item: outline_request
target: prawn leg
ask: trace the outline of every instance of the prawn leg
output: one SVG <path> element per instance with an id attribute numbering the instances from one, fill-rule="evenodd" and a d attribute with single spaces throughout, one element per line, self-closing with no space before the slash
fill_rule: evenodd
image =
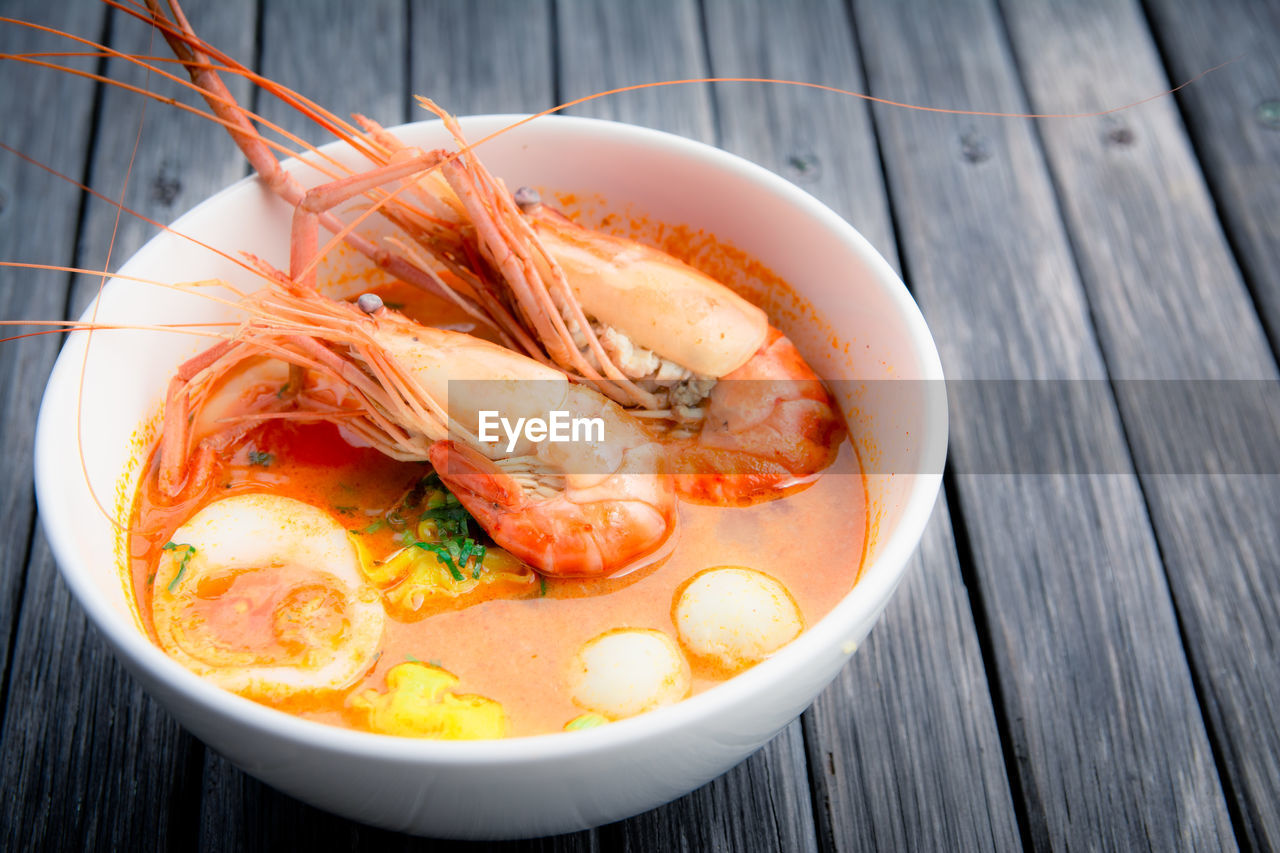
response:
<path id="1" fill-rule="evenodd" d="M 180 493 L 189 484 L 196 488 L 202 486 L 211 472 L 213 458 L 211 451 L 203 441 L 194 453 L 190 445 L 194 415 L 191 408 L 190 393 L 192 380 L 211 369 L 220 374 L 237 364 L 243 357 L 230 357 L 235 345 L 230 341 L 222 341 L 190 358 L 179 367 L 167 387 L 159 455 L 160 463 L 159 482 L 163 492 L 172 497 Z"/>
<path id="2" fill-rule="evenodd" d="M 420 152 L 416 156 L 373 168 L 365 172 L 339 179 L 310 189 L 297 201 L 292 224 L 290 254 L 290 277 L 297 283 L 312 290 L 316 289 L 316 259 L 319 253 L 319 230 L 321 219 L 335 207 L 386 183 L 410 177 L 438 163 L 438 156 Z"/>

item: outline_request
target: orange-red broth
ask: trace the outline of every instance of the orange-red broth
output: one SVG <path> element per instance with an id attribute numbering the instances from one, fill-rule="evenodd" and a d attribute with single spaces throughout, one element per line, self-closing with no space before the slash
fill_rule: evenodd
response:
<path id="1" fill-rule="evenodd" d="M 441 666 L 461 679 L 456 692 L 478 694 L 503 704 L 509 737 L 554 732 L 583 712 L 567 695 L 565 679 L 572 658 L 584 642 L 608 630 L 623 627 L 656 628 L 675 638 L 672 610 L 675 591 L 695 573 L 716 565 L 742 565 L 770 574 L 788 587 L 809 626 L 828 612 L 855 584 L 865 537 L 866 512 L 864 484 L 857 459 L 846 436 L 833 465 L 809 487 L 779 499 L 749 507 L 680 506 L 677 539 L 667 558 L 616 580 L 549 579 L 514 599 L 493 598 L 412 621 L 399 621 L 388 611 L 380 655 L 369 673 L 343 693 L 284 704 L 283 709 L 303 717 L 349 727 L 360 726 L 361 715 L 349 713 L 347 699 L 372 687 L 385 692 L 387 670 L 412 659 Z M 204 504 L 239 493 L 270 492 L 321 507 L 353 532 L 374 526 L 430 468 L 424 463 L 404 463 L 347 443 L 332 425 L 272 421 L 253 431 L 217 466 L 207 491 L 173 504 L 158 492 L 154 452 L 133 507 L 130 537 L 130 577 L 143 625 L 155 640 L 151 606 L 156 566 L 171 535 Z M 374 286 L 387 303 L 422 321 L 478 333 L 447 304 L 403 285 Z M 399 548 L 389 527 L 358 535 L 376 558 L 385 558 Z M 707 690 L 727 676 L 694 663 L 692 693 Z M 264 624 L 255 633 L 270 635 Z"/>

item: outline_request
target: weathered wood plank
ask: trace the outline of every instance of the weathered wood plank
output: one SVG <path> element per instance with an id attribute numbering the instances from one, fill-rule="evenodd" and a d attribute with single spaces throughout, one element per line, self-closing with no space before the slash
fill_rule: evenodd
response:
<path id="1" fill-rule="evenodd" d="M 801 727 L 798 719 L 748 760 L 702 788 L 666 806 L 599 829 L 601 847 L 606 850 L 644 851 L 657 850 L 753 850 L 808 851 L 817 849 L 809 791 L 806 782 L 805 754 Z"/>
<path id="2" fill-rule="evenodd" d="M 262 0 L 261 72 L 265 77 L 293 89 L 345 119 L 357 111 L 383 124 L 398 124 L 406 119 L 408 48 L 407 12 L 405 0 L 372 0 L 355 5 L 336 0 Z M 255 97 L 255 111 L 315 145 L 332 141 L 331 137 L 289 106 L 266 94 Z"/>
<path id="3" fill-rule="evenodd" d="M 816 843 L 803 746 L 798 725 L 794 725 L 732 773 L 663 808 L 599 830 L 603 846 L 633 849 L 698 849 L 709 845 L 717 849 L 810 849 Z M 558 63 L 563 101 L 603 89 L 653 80 L 707 76 L 702 28 L 695 3 L 680 0 L 659 4 L 593 4 L 579 0 L 557 3 Z M 714 143 L 715 123 L 709 90 L 700 85 L 644 90 L 595 100 L 571 109 L 572 113 L 615 119 L 664 129 Z"/>
<path id="4" fill-rule="evenodd" d="M 804 719 L 820 836 L 827 849 L 1010 849 L 1021 843 L 977 637 L 962 580 L 944 498 L 939 506 L 911 572 L 869 641 Z M 842 213 L 893 262 L 896 250 L 874 132 L 866 103 L 845 96 L 793 87 L 728 84 L 716 88 L 723 145 L 791 179 Z M 712 75 L 766 77 L 819 82 L 861 92 L 864 88 L 847 13 L 842 3 L 816 2 L 804 14 L 772 4 L 713 1 L 706 6 Z"/>
<path id="5" fill-rule="evenodd" d="M 123 189 L 125 207 L 165 224 L 244 175 L 246 163 L 221 125 L 115 87 L 107 87 L 103 94 L 100 124 L 90 174 L 90 185 L 112 200 L 119 200 Z M 89 204 L 80 246 L 84 267 L 117 269 L 159 229 L 127 212 L 118 217 L 114 205 L 94 198 Z M 213 1 L 183 3 L 197 34 L 234 56 L 252 58 L 256 0 Z M 184 101 L 208 113 L 208 106 L 194 91 L 147 72 L 126 60 L 114 59 L 107 62 L 107 77 Z M 169 49 L 162 37 L 142 22 L 115 12 L 112 21 L 112 47 L 129 54 L 169 56 Z M 73 297 L 72 314 L 78 316 L 99 289 L 100 277 L 80 276 Z M 225 80 L 235 97 L 245 99 L 250 91 L 245 80 L 228 75 Z M 163 69 L 187 79 L 180 66 L 165 64 Z M 182 271 L 174 271 L 174 281 L 182 281 Z"/>
<path id="6" fill-rule="evenodd" d="M 960 574 L 946 501 L 941 500 L 912 567 L 878 626 L 838 680 L 822 694 L 804 719 L 816 797 L 830 820 L 822 829 L 825 850 L 1011 850 L 1022 844 L 970 604 Z"/>
<path id="7" fill-rule="evenodd" d="M 427 96 L 455 114 L 532 113 L 553 106 L 554 78 L 552 13 L 549 0 L 513 3 L 503 0 L 452 0 L 428 4 L 411 4 L 410 92 Z M 408 120 L 430 117 L 411 103 Z"/>
<path id="8" fill-rule="evenodd" d="M 1280 340 L 1280 233 L 1276 215 L 1280 208 L 1280 5 L 1252 0 L 1194 3 L 1147 0 L 1147 12 L 1169 73 L 1176 84 L 1226 60 L 1236 60 L 1178 93 L 1177 98 L 1189 124 L 1188 129 L 1239 262 L 1259 304 L 1274 350 Z"/>
<path id="9" fill-rule="evenodd" d="M 871 116 L 865 101 L 836 93 L 784 85 L 745 83 L 718 83 L 712 90 L 717 104 L 722 147 L 771 169 L 819 198 L 851 222 L 896 268 L 897 252 Z M 729 0 L 709 0 L 706 9 L 709 43 L 710 75 L 718 77 L 760 77 L 817 83 L 861 92 L 865 87 L 849 14 L 839 0 L 813 0 L 804 12 L 762 0 L 740 3 Z"/>
<path id="10" fill-rule="evenodd" d="M 3 849 L 191 849 L 193 822 L 198 809 L 200 746 L 126 675 L 87 620 L 58 575 L 43 535 L 39 535 L 33 548 L 27 588 L 15 650 L 0 761 L 0 781 L 6 794 L 6 809 L 14 810 Z"/>
<path id="11" fill-rule="evenodd" d="M 697 4 L 693 2 L 633 3 L 594 3 L 587 0 L 565 0 L 556 4 L 559 81 L 561 102 L 635 84 L 708 76 Z M 569 109 L 567 113 L 622 121 L 649 126 L 714 144 L 716 133 L 713 96 L 704 83 L 671 87 L 649 88 L 597 98 Z"/>
<path id="12" fill-rule="evenodd" d="M 975 596 L 987 627 L 1027 825 L 1025 829 L 1035 847 L 1078 845 L 1159 849 L 1233 846 L 1234 839 L 1181 646 L 1175 617 L 1137 480 L 1130 472 L 1102 478 L 983 473 L 970 466 L 983 446 L 1013 458 L 1020 429 L 1016 417 L 979 423 L 964 409 L 953 413 L 952 461 L 971 554 Z M 907 272 L 936 336 L 950 378 L 1098 378 L 1105 372 L 1041 152 L 1029 123 L 877 108 L 876 117 Z M 873 94 L 906 102 L 961 108 L 1026 111 L 996 11 L 989 2 L 935 4 L 856 3 L 855 16 Z M 1124 438 L 1114 405 L 1099 413 L 1068 412 L 1046 441 L 1060 446 L 1065 458 L 1123 458 Z"/>
<path id="13" fill-rule="evenodd" d="M 1252 446 L 1258 472 L 1280 473 L 1274 445 L 1250 436 L 1280 434 L 1280 400 L 1251 395 L 1251 385 L 1233 379 L 1280 380 L 1267 340 L 1223 234 L 1174 102 L 1168 99 L 1108 118 L 1042 123 L 1040 129 L 1111 374 L 1136 379 L 1221 380 L 1230 410 L 1214 414 L 1210 431 L 1191 411 L 1169 412 L 1150 405 L 1151 393 L 1139 382 L 1117 386 L 1121 414 L 1133 449 L 1196 677 L 1247 838 L 1258 847 L 1280 848 L 1280 659 L 1270 652 L 1280 641 L 1280 533 L 1275 526 L 1275 508 L 1280 505 L 1280 476 L 1207 476 L 1198 460 Z M 1035 0 L 1006 4 L 1006 17 L 1033 107 L 1038 111 L 1084 111 L 1087 103 L 1124 103 L 1169 85 L 1138 4 L 1083 0 L 1068 6 Z M 1264 213 L 1257 204 L 1268 191 L 1280 202 L 1280 188 L 1271 186 L 1252 196 L 1231 196 L 1227 208 L 1239 215 L 1250 236 L 1270 231 L 1271 244 L 1278 238 L 1274 205 Z M 1280 147 L 1271 166 L 1280 178 Z M 1280 69 L 1273 57 L 1253 60 Z"/>
<path id="14" fill-rule="evenodd" d="M 201 748 L 141 691 L 116 663 L 60 581 L 43 539 L 39 539 L 29 562 L 27 587 L 18 628 L 2 749 L 4 787 L 20 810 L 11 828 L 22 844 L 46 844 L 53 849 L 84 846 L 116 849 L 146 844 L 190 845 L 189 825 L 198 808 Z M 164 222 L 241 173 L 225 156 L 221 175 L 207 143 L 208 125 L 195 118 L 180 118 L 151 103 L 141 139 L 126 204 Z M 118 199 L 123 185 L 123 172 L 138 137 L 139 98 L 113 90 L 104 92 L 89 181 L 103 193 Z M 115 207 L 99 202 L 87 206 L 75 263 L 92 268 L 104 267 L 116 217 Z M 149 27 L 116 15 L 111 43 L 118 49 L 141 54 L 154 53 Z M 127 216 L 121 218 L 110 266 L 118 267 L 155 229 Z M 72 313 L 77 315 L 99 282 L 86 278 L 73 295 Z M 135 83 L 144 83 L 145 73 L 114 61 L 107 73 Z M 64 139 L 90 140 L 87 122 L 74 129 L 45 122 Z M 193 2 L 190 12 L 198 27 L 207 20 L 209 6 Z M 211 36 L 234 41 L 239 28 L 211 26 Z M 70 242 L 76 233 L 73 203 L 72 215 L 59 232 Z M 100 27 L 86 34 L 98 38 Z"/>
<path id="15" fill-rule="evenodd" d="M 7 676 L 13 635 L 22 598 L 28 552 L 36 513 L 32 481 L 32 446 L 37 412 L 44 384 L 60 343 L 57 335 L 0 343 L 0 441 L 7 450 L 0 459 L 0 544 L 0 672 Z M 1 142 L 64 173 L 81 177 L 87 161 L 93 92 L 92 84 L 52 71 L 6 62 L 0 64 L 0 113 L 7 117 L 0 129 Z M 80 191 L 7 152 L 0 152 L 0 259 L 7 261 L 67 265 L 73 262 Z M 70 278 L 66 275 L 0 267 L 0 319 L 60 320 L 63 316 Z M 63 29 L 82 28 L 95 38 L 101 34 L 103 14 L 86 17 L 33 0 L 6 11 L 13 17 Z M 0 52 L 66 49 L 64 40 L 10 25 L 0 26 Z M 47 120 L 48 104 L 59 104 L 60 125 Z M 0 338 L 35 330 L 4 327 Z M 78 68 L 91 68 L 93 63 L 82 60 L 72 63 Z M 48 93 L 48 97 L 32 98 L 32 91 Z"/>

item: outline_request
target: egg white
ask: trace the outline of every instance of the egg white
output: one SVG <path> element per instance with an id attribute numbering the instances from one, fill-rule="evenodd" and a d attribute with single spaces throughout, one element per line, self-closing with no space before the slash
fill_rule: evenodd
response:
<path id="1" fill-rule="evenodd" d="M 193 672 L 229 690 L 265 701 L 280 701 L 299 694 L 342 689 L 354 683 L 374 663 L 382 637 L 385 613 L 376 592 L 362 580 L 358 553 L 346 530 L 324 511 L 297 500 L 266 494 L 252 494 L 229 497 L 205 506 L 172 535 L 173 546 L 160 560 L 153 589 L 153 618 L 158 640 L 167 653 Z M 300 584 L 321 577 L 327 587 L 341 591 L 346 625 L 337 647 L 309 650 L 301 659 L 276 664 L 246 663 L 243 654 L 211 642 L 207 635 L 193 630 L 186 610 L 202 578 L 236 569 L 279 571 L 281 583 L 287 585 L 295 576 Z"/>

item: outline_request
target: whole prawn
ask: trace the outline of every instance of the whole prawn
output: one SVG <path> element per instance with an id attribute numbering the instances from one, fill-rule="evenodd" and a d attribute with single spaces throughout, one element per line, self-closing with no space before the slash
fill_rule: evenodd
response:
<path id="1" fill-rule="evenodd" d="M 406 194 L 418 204 L 416 210 L 398 197 L 382 198 L 381 211 L 417 241 L 398 255 L 357 242 L 356 247 L 393 272 L 410 265 L 416 272 L 406 280 L 451 297 L 498 327 L 507 345 L 576 378 L 591 380 L 602 393 L 664 428 L 666 452 L 682 498 L 735 505 L 773 497 L 811 477 L 832 461 L 844 427 L 831 397 L 791 342 L 770 324 L 764 312 L 715 280 L 655 248 L 578 226 L 523 189 L 513 197 L 471 151 L 453 118 L 426 98 L 420 102 L 442 118 L 459 143 L 459 155 L 411 149 L 371 120 L 356 116 L 368 134 L 361 147 L 376 165 L 370 171 L 303 193 L 260 140 L 250 120 L 212 69 L 202 45 L 175 2 L 172 26 L 155 0 L 147 0 L 165 36 L 216 114 L 225 118 L 238 145 L 269 186 L 296 207 L 293 275 L 309 274 L 315 243 L 302 243 L 316 223 L 343 234 L 327 211 L 336 203 L 431 167 L 440 173 L 412 181 Z M 454 275 L 448 281 L 437 272 L 443 268 Z"/>
<path id="2" fill-rule="evenodd" d="M 717 281 L 664 252 L 629 239 L 584 228 L 543 203 L 537 193 L 524 187 L 509 195 L 472 152 L 454 119 L 426 98 L 419 101 L 441 117 L 463 154 L 443 164 L 443 174 L 462 205 L 481 252 L 499 272 L 496 277 L 552 361 L 571 373 L 575 361 L 560 354 L 568 351 L 611 377 L 623 376 L 619 401 L 666 425 L 668 452 L 682 498 L 720 504 L 743 504 L 778 496 L 831 464 L 844 427 L 829 393 L 789 339 L 770 324 L 765 313 Z M 394 138 L 365 120 L 380 140 L 394 149 Z M 527 263 L 509 263 L 512 258 L 528 258 Z"/>
<path id="3" fill-rule="evenodd" d="M 167 394 L 164 429 L 159 450 L 161 487 L 172 496 L 205 488 L 214 457 L 264 417 L 332 421 L 357 439 L 396 459 L 430 461 L 444 483 L 498 544 L 545 575 L 582 577 L 613 574 L 655 553 L 672 536 L 676 523 L 674 483 L 662 470 L 663 455 L 646 429 L 617 405 L 588 387 L 570 384 L 561 373 L 505 348 L 462 333 L 423 326 L 386 307 L 372 293 L 354 304 L 332 300 L 307 285 L 277 273 L 275 280 L 242 301 L 249 316 L 233 337 L 193 357 L 178 370 Z M 562 410 L 601 418 L 608 441 L 606 451 L 577 443 L 523 442 L 514 454 L 479 440 L 477 414 L 482 408 L 518 414 Z M 205 409 L 247 362 L 260 371 L 263 365 L 286 363 L 293 371 L 283 386 L 279 372 L 257 373 L 257 386 L 235 390 L 242 405 L 239 415 L 210 420 Z"/>

